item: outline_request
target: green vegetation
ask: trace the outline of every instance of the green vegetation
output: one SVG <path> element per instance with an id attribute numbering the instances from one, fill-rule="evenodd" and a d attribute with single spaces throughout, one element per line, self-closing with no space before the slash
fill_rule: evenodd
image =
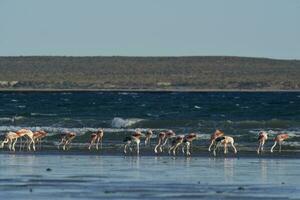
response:
<path id="1" fill-rule="evenodd" d="M 300 61 L 296 60 L 280 60 L 257 58 L 231 57 L 125 57 L 47 57 L 34 56 L 32 57 L 0 57 L 0 88 L 3 89 L 148 89 L 158 90 L 160 89 L 181 90 L 213 89 L 220 90 L 300 90 Z"/>

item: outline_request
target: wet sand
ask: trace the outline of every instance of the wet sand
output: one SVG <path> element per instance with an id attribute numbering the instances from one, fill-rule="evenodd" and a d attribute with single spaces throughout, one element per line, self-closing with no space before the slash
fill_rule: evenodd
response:
<path id="1" fill-rule="evenodd" d="M 0 199 L 128 199 L 200 199 L 275 199 L 300 198 L 300 172 L 298 168 L 300 160 L 291 158 L 255 158 L 249 157 L 237 158 L 231 157 L 227 158 L 221 157 L 216 158 L 208 157 L 188 157 L 146 156 L 110 156 L 86 154 L 76 155 L 75 151 L 62 154 L 53 151 L 52 153 L 4 153 L 0 154 Z"/>

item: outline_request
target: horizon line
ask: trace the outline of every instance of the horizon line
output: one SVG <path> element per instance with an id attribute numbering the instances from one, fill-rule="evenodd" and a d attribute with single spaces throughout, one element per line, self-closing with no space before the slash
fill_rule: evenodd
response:
<path id="1" fill-rule="evenodd" d="M 200 57 L 223 57 L 242 58 L 247 58 L 260 59 L 279 60 L 296 61 L 300 61 L 300 58 L 280 58 L 257 56 L 258 57 L 252 56 L 246 56 L 226 55 L 181 55 L 183 56 L 177 55 L 171 55 L 165 56 L 167 55 L 161 56 L 157 55 L 148 55 L 150 56 L 142 55 L 3 55 L 5 56 L 0 55 L 0 58 L 7 57 L 11 57 L 9 58 L 16 57 L 119 57 L 128 58 L 132 57 L 137 58 L 157 58 L 155 57 L 162 58 L 182 58 L 187 57 L 185 58 Z"/>

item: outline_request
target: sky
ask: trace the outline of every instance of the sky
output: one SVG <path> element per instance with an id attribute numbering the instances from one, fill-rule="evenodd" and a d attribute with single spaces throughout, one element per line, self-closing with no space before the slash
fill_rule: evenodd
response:
<path id="1" fill-rule="evenodd" d="M 300 59 L 300 0 L 25 0 L 0 0 L 0 56 L 56 55 L 65 56 L 207 56 L 231 56 L 264 57 L 282 59 Z"/>

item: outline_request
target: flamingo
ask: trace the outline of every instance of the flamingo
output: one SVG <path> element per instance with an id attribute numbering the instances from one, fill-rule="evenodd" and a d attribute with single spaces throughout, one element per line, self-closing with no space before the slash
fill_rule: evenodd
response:
<path id="1" fill-rule="evenodd" d="M 38 145 L 38 142 L 41 150 L 42 143 L 42 139 L 46 137 L 47 135 L 47 133 L 45 131 L 41 130 L 37 131 L 36 130 L 33 134 L 33 138 Z"/>
<path id="2" fill-rule="evenodd" d="M 31 145 L 32 143 L 32 147 L 34 151 L 36 150 L 35 145 L 34 134 L 31 130 L 27 129 L 21 129 L 17 131 L 16 134 L 20 136 L 18 137 L 27 137 L 28 146 L 27 147 L 30 152 L 31 149 Z"/>
<path id="3" fill-rule="evenodd" d="M 173 130 L 168 130 L 166 133 L 164 142 L 163 142 L 162 146 L 166 146 L 168 143 L 169 139 L 175 137 L 176 136 L 175 132 L 171 131 Z"/>
<path id="4" fill-rule="evenodd" d="M 183 143 L 184 139 L 185 136 L 183 135 L 180 135 L 176 136 L 172 142 L 172 144 L 170 148 L 169 149 L 168 153 L 171 154 L 171 151 L 175 157 L 176 154 L 176 151 L 179 146 Z"/>
<path id="5" fill-rule="evenodd" d="M 149 129 L 146 133 L 145 143 L 145 147 L 148 143 L 149 145 L 150 147 L 150 142 L 153 135 L 153 133 L 151 129 Z"/>
<path id="6" fill-rule="evenodd" d="M 224 135 L 224 132 L 218 129 L 211 135 L 210 142 L 211 142 L 208 149 L 209 153 L 211 150 L 212 145 L 214 144 L 216 139 L 219 137 Z"/>
<path id="7" fill-rule="evenodd" d="M 130 136 L 125 137 L 123 141 L 125 142 L 124 149 L 124 153 L 127 154 L 127 149 L 128 145 L 130 150 L 131 152 L 132 150 L 133 149 L 129 146 L 132 145 L 132 143 L 135 143 L 136 145 L 136 149 L 137 155 L 139 155 L 139 151 L 140 139 L 143 135 L 140 131 L 137 131 L 135 132 Z"/>
<path id="8" fill-rule="evenodd" d="M 61 140 L 58 145 L 58 150 L 61 144 L 62 146 L 63 144 L 63 150 L 66 150 L 66 148 L 68 145 L 70 149 L 70 145 L 72 141 L 76 136 L 76 133 L 70 132 L 68 132 L 61 135 Z"/>
<path id="9" fill-rule="evenodd" d="M 99 129 L 96 133 L 92 133 L 91 136 L 90 144 L 88 148 L 90 151 L 92 146 L 92 145 L 96 143 L 96 146 L 95 147 L 97 151 L 99 148 L 99 141 L 100 143 L 100 147 L 102 150 L 102 142 L 104 134 L 104 131 L 101 129 Z"/>
<path id="10" fill-rule="evenodd" d="M 259 144 L 257 150 L 257 154 L 261 154 L 259 153 L 263 152 L 265 142 L 268 138 L 268 133 L 264 131 L 262 131 L 259 133 L 258 140 Z"/>
<path id="11" fill-rule="evenodd" d="M 272 147 L 270 151 L 271 151 L 272 154 L 273 152 L 273 150 L 277 144 L 278 142 L 279 146 L 279 152 L 281 152 L 281 146 L 284 140 L 288 139 L 289 137 L 289 135 L 285 133 L 281 133 L 283 134 L 279 134 L 275 137 L 274 141 L 275 141 L 273 146 Z"/>
<path id="12" fill-rule="evenodd" d="M 0 148 L 4 148 L 4 144 L 8 143 L 8 147 L 10 151 L 15 151 L 15 143 L 16 143 L 18 138 L 20 137 L 17 133 L 13 132 L 8 132 L 5 136 L 5 138 L 3 142 L 1 143 Z"/>
<path id="13" fill-rule="evenodd" d="M 231 145 L 234 150 L 235 155 L 237 152 L 237 150 L 235 146 L 234 145 L 234 139 L 232 137 L 228 136 L 220 136 L 215 139 L 215 144 L 216 142 L 215 147 L 213 151 L 215 157 L 216 155 L 216 151 L 222 143 L 224 146 L 224 154 L 227 154 L 228 152 L 228 145 Z"/>
<path id="14" fill-rule="evenodd" d="M 183 142 L 184 146 L 182 148 L 182 152 L 185 153 L 184 149 L 186 146 L 186 154 L 187 156 L 191 155 L 190 150 L 191 144 L 196 138 L 197 140 L 197 135 L 195 133 L 191 133 L 189 134 L 184 136 L 184 138 Z"/>
<path id="15" fill-rule="evenodd" d="M 162 144 L 166 136 L 166 133 L 164 132 L 160 132 L 158 135 L 158 142 L 154 149 L 154 152 L 157 153 L 158 153 L 157 149 L 159 148 L 159 151 L 162 152 Z"/>

